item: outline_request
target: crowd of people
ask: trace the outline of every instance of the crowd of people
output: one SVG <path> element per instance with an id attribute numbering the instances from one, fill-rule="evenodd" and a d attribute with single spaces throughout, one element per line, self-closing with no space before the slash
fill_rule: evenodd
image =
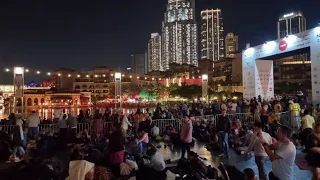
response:
<path id="1" fill-rule="evenodd" d="M 118 110 L 105 109 L 105 110 L 98 109 L 91 114 L 90 111 L 81 111 L 77 117 L 68 114 L 64 111 L 55 111 L 53 120 L 48 123 L 58 124 L 59 132 L 39 131 L 40 118 L 35 111 L 24 121 L 22 114 L 11 114 L 6 123 L 14 127 L 7 132 L 1 132 L 1 158 L 0 167 L 4 164 L 15 164 L 10 172 L 18 171 L 14 174 L 0 171 L 6 179 L 16 179 L 27 174 L 36 179 L 44 179 L 39 175 L 46 177 L 50 174 L 52 179 L 63 179 L 67 176 L 69 180 L 92 179 L 107 180 L 121 177 L 128 179 L 132 177 L 139 179 L 165 179 L 167 163 L 159 150 L 159 141 L 163 141 L 181 148 L 181 164 L 193 163 L 197 164 L 200 157 L 189 149 L 195 141 L 204 141 L 209 151 L 217 151 L 224 160 L 231 157 L 230 149 L 232 148 L 242 156 L 253 154 L 258 170 L 259 179 L 284 180 L 293 180 L 293 167 L 296 155 L 296 143 L 292 138 L 293 133 L 297 135 L 307 154 L 306 158 L 313 169 L 314 180 L 319 178 L 318 161 L 320 149 L 320 124 L 316 123 L 320 116 L 320 108 L 318 104 L 315 108 L 299 98 L 289 99 L 285 97 L 280 100 L 265 101 L 258 97 L 249 101 L 245 99 L 221 101 L 215 101 L 210 104 L 202 102 L 194 103 L 170 103 L 165 106 L 158 105 L 152 113 L 148 108 L 143 113 L 139 108 L 133 113 L 125 115 Z M 161 132 L 153 122 L 154 119 L 174 119 L 181 118 L 181 129 L 168 124 Z M 53 166 L 53 159 L 60 151 L 67 163 L 66 167 Z M 243 173 L 243 179 L 252 180 L 256 178 L 251 169 L 246 169 Z M 31 165 L 35 167 L 43 165 L 44 173 L 30 174 Z M 254 120 L 251 124 L 234 114 L 247 113 Z M 90 123 L 90 128 L 78 133 L 77 128 L 77 123 Z M 290 122 L 284 126 L 282 112 L 290 112 Z M 112 128 L 110 132 L 103 131 L 103 122 L 112 122 Z M 264 166 L 265 161 L 272 161 L 272 171 L 268 173 Z M 199 167 L 200 175 L 211 176 L 208 170 L 213 168 L 206 167 L 204 172 Z M 215 119 L 207 119 L 205 115 L 218 115 Z M 51 160 L 43 163 L 43 159 Z"/>

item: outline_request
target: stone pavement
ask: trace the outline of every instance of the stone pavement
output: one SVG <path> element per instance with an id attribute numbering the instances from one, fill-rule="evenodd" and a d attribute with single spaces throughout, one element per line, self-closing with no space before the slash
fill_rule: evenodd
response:
<path id="1" fill-rule="evenodd" d="M 258 174 L 258 170 L 254 160 L 254 156 L 248 157 L 240 156 L 236 154 L 232 149 L 231 151 L 231 158 L 228 160 L 221 160 L 226 164 L 233 165 L 241 171 L 242 171 L 246 168 L 250 168 L 254 170 L 257 176 Z M 215 167 L 217 167 L 220 162 L 220 158 L 215 155 L 207 150 L 204 146 L 204 145 L 200 143 L 196 143 L 194 147 L 193 146 L 192 151 L 196 152 L 202 157 L 207 159 L 207 165 L 211 165 Z M 181 157 L 180 150 L 180 149 L 172 147 L 167 146 L 167 147 L 162 143 L 160 143 L 161 147 L 160 150 L 161 152 L 164 156 L 165 160 L 171 159 L 172 160 L 176 160 L 180 158 Z M 295 164 L 294 166 L 294 180 L 310 180 L 312 176 L 311 172 L 306 170 L 300 170 Z M 271 163 L 272 162 L 268 161 L 265 163 L 265 167 L 267 172 L 271 171 Z"/>

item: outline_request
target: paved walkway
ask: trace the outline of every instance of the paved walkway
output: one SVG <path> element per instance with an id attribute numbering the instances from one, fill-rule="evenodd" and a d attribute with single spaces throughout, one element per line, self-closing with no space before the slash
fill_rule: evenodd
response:
<path id="1" fill-rule="evenodd" d="M 233 165 L 241 171 L 242 171 L 246 168 L 250 168 L 254 170 L 257 176 L 258 174 L 258 170 L 254 160 L 254 156 L 248 157 L 246 157 L 238 155 L 232 150 L 231 151 L 231 158 L 228 160 L 224 160 L 222 161 L 226 164 Z M 202 157 L 207 159 L 207 164 L 216 167 L 220 162 L 220 158 L 219 158 L 212 153 L 208 151 L 207 150 L 204 146 L 204 145 L 200 143 L 196 143 L 194 147 L 193 146 L 192 151 L 196 152 Z M 164 155 L 165 160 L 169 159 L 174 160 L 181 158 L 180 149 L 168 147 L 169 146 L 165 147 L 163 143 L 159 144 L 163 147 L 160 148 L 161 153 Z M 299 168 L 295 163 L 294 168 L 294 180 L 306 180 L 311 179 L 312 175 L 310 171 L 304 170 L 300 170 Z M 272 162 L 268 161 L 265 163 L 265 167 L 267 172 L 271 171 L 271 163 Z"/>

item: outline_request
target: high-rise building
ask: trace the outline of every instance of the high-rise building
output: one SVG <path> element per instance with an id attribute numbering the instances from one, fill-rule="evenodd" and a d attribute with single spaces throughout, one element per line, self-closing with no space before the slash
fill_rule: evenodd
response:
<path id="1" fill-rule="evenodd" d="M 220 9 L 214 9 L 216 10 L 211 9 L 213 10 L 205 10 L 201 12 L 201 59 L 209 59 L 215 61 L 222 59 L 225 57 L 224 52 L 225 54 L 224 45 L 224 34 L 223 21 Z"/>
<path id="2" fill-rule="evenodd" d="M 283 15 L 279 17 L 278 24 L 278 39 L 286 37 L 287 35 L 299 33 L 303 31 L 306 31 L 306 19 L 302 13 L 303 12 L 297 11 L 299 12 L 294 12 L 286 14 Z"/>
<path id="3" fill-rule="evenodd" d="M 148 70 L 147 53 L 136 53 L 138 54 L 133 54 L 131 55 L 132 59 L 132 65 L 131 69 L 132 73 L 142 74 L 146 74 L 148 71 Z"/>
<path id="4" fill-rule="evenodd" d="M 148 72 L 155 71 L 162 71 L 161 54 L 161 35 L 158 33 L 152 33 L 151 35 L 151 39 L 149 40 L 148 47 Z"/>
<path id="5" fill-rule="evenodd" d="M 237 55 L 234 54 L 238 51 L 238 36 L 237 36 L 233 33 L 228 33 L 225 38 L 225 54 L 227 58 L 233 58 Z"/>
<path id="6" fill-rule="evenodd" d="M 195 19 L 195 4 L 194 0 L 168 0 L 168 3 L 164 17 L 164 20 L 162 24 L 162 64 L 163 70 L 168 70 L 170 64 L 185 64 L 194 66 L 198 66 L 197 40 L 197 27 Z"/>
<path id="7" fill-rule="evenodd" d="M 281 92 L 285 86 L 286 86 L 290 83 L 295 84 L 305 84 L 303 87 L 307 89 L 311 89 L 311 81 L 310 83 L 311 75 L 311 62 L 309 57 L 309 53 L 304 53 L 302 54 L 298 54 L 291 56 L 278 59 L 274 61 L 274 75 L 275 91 Z M 282 15 L 279 17 L 277 25 L 277 33 L 278 39 L 284 38 L 289 35 L 298 33 L 306 31 L 306 19 L 301 11 L 296 11 L 298 12 L 293 12 Z"/>

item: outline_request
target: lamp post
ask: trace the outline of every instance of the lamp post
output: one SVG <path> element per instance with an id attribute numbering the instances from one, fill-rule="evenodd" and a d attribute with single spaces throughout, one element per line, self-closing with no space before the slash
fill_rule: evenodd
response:
<path id="1" fill-rule="evenodd" d="M 115 97 L 116 101 L 115 105 L 115 109 L 117 108 L 118 98 L 119 100 L 120 105 L 120 109 L 122 108 L 121 91 L 121 76 L 122 76 L 120 72 L 116 72 L 114 76 L 115 78 Z"/>
<path id="2" fill-rule="evenodd" d="M 206 102 L 208 99 L 208 74 L 202 74 L 202 97 Z"/>
<path id="3" fill-rule="evenodd" d="M 16 113 L 17 109 L 17 101 L 20 100 L 21 102 L 21 113 L 24 113 L 23 101 L 24 101 L 24 67 L 14 67 L 13 76 L 14 94 L 14 98 L 13 100 L 14 104 L 13 109 L 13 113 Z"/>

